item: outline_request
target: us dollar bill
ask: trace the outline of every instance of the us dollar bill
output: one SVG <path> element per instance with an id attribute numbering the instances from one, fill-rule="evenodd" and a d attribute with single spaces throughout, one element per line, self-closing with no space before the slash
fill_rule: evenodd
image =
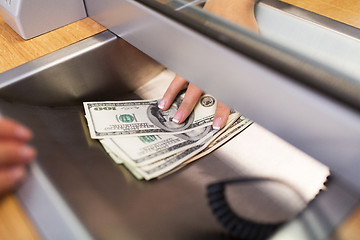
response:
<path id="1" fill-rule="evenodd" d="M 135 168 L 128 164 L 122 159 L 125 157 L 118 152 L 114 152 L 112 149 L 115 147 L 110 145 L 114 143 L 111 142 L 105 143 L 104 140 L 106 139 L 101 139 L 100 142 L 102 145 L 105 151 L 106 151 L 116 164 L 120 165 L 124 165 L 138 180 L 142 180 L 143 179 L 142 175 L 137 172 Z"/>
<path id="2" fill-rule="evenodd" d="M 113 160 L 115 163 L 119 164 L 123 164 L 123 161 L 121 157 L 112 150 L 112 147 L 108 146 L 112 144 L 113 143 L 104 143 L 101 139 L 100 142 L 102 145 L 104 149 L 109 155 Z"/>
<path id="3" fill-rule="evenodd" d="M 206 137 L 204 137 L 203 141 L 199 142 L 191 147 L 182 152 L 178 153 L 144 166 L 140 166 L 135 168 L 137 173 L 141 175 L 144 179 L 149 180 L 159 177 L 176 168 L 189 159 L 197 154 L 203 150 L 214 140 L 226 130 L 236 119 L 235 117 L 232 121 L 228 121 L 228 123 L 223 129 L 219 130 L 213 130 L 208 133 Z"/>
<path id="4" fill-rule="evenodd" d="M 176 153 L 181 152 L 193 146 L 199 141 L 201 141 L 203 137 L 199 139 L 196 138 L 192 139 L 190 138 L 191 134 L 183 133 L 182 134 L 172 135 L 151 135 L 134 137 L 118 138 L 108 138 L 100 140 L 103 145 L 110 149 L 114 152 L 123 157 L 127 163 L 133 166 L 143 166 L 175 154 Z M 212 128 L 211 126 L 207 126 L 199 129 L 202 131 L 197 135 L 202 135 L 206 136 Z M 188 133 L 192 133 L 192 131 Z"/>
<path id="5" fill-rule="evenodd" d="M 160 110 L 158 107 L 159 100 L 116 101 L 96 102 L 84 102 L 85 115 L 87 120 L 91 138 L 98 139 L 125 136 L 140 136 L 166 134 L 177 134 L 189 132 L 195 129 L 211 125 L 214 117 L 217 103 L 215 98 L 208 94 L 203 95 L 188 118 L 181 124 L 177 124 L 172 121 L 172 118 L 179 107 L 185 95 L 181 93 L 175 100 L 169 109 L 165 111 Z"/>
<path id="6" fill-rule="evenodd" d="M 120 155 L 129 165 L 136 166 L 144 166 L 180 152 L 199 144 L 206 139 L 207 135 L 213 130 L 212 126 L 206 126 L 192 130 L 189 132 L 172 135 L 169 134 L 165 135 L 152 135 L 132 137 L 114 138 L 106 138 L 99 141 L 107 148 L 111 149 L 111 151 Z M 229 124 L 240 117 L 240 113 L 232 112 L 228 119 Z"/>
<path id="7" fill-rule="evenodd" d="M 138 173 L 142 175 L 144 179 L 148 180 L 159 177 L 160 176 L 170 171 L 178 166 L 204 149 L 209 142 L 214 138 L 216 137 L 216 132 L 215 135 L 209 134 L 209 135 L 206 139 L 206 140 L 201 143 L 191 147 L 182 152 L 176 154 L 164 159 L 158 161 L 151 164 L 139 167 L 136 169 Z"/>

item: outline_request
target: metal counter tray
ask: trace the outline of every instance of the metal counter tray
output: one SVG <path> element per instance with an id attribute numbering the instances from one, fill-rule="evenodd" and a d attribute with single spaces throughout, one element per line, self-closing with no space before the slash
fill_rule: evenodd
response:
<path id="1" fill-rule="evenodd" d="M 264 166 L 260 167 L 264 172 L 249 168 L 247 164 L 237 164 L 233 159 L 246 158 L 256 164 L 256 159 L 287 159 L 289 154 L 300 161 L 309 157 L 281 141 L 256 124 L 247 129 L 247 138 L 216 152 L 165 178 L 148 182 L 136 180 L 123 166 L 116 165 L 97 141 L 90 139 L 82 105 L 84 100 L 118 100 L 139 99 L 132 91 L 163 71 L 163 67 L 130 45 L 107 31 L 14 69 L 0 75 L 0 107 L 3 114 L 17 119 L 33 129 L 35 136 L 33 144 L 38 150 L 37 160 L 29 166 L 29 177 L 21 186 L 17 193 L 26 210 L 36 225 L 44 239 L 220 239 L 231 238 L 212 215 L 206 199 L 206 186 L 215 181 L 242 176 L 270 176 Z M 249 216 L 287 218 L 294 215 L 294 206 L 279 205 L 274 192 L 266 191 L 260 186 L 242 189 L 236 196 L 239 205 Z M 263 143 L 263 147 L 268 149 L 256 149 L 262 141 L 246 144 L 255 132 L 261 132 L 262 136 L 271 144 Z M 240 143 L 247 148 L 242 150 L 245 156 L 231 150 L 238 148 Z M 275 165 L 268 171 L 276 173 L 279 166 Z M 305 178 L 294 182 L 305 186 Z M 320 187 L 325 176 L 319 176 L 318 181 Z M 349 201 L 348 208 L 354 205 L 355 201 Z M 284 154 L 280 156 L 276 149 L 280 149 Z M 307 197 L 314 195 L 314 190 Z M 265 206 L 264 210 L 257 206 Z"/>

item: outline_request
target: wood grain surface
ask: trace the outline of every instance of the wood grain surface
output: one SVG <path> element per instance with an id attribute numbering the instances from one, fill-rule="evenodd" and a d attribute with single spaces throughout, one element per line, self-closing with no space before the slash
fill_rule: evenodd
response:
<path id="1" fill-rule="evenodd" d="M 360 28 L 360 1 L 356 0 L 282 0 L 282 1 L 301 8 L 314 12 L 318 14 L 322 15 L 358 28 Z"/>
<path id="2" fill-rule="evenodd" d="M 358 206 L 339 227 L 335 232 L 332 239 L 335 240 L 359 240 L 360 238 L 360 205 L 358 205 Z"/>
<path id="3" fill-rule="evenodd" d="M 32 39 L 28 40 L 23 39 L 5 23 L 0 15 L 0 73 L 8 70 L 52 52 L 93 35 L 105 30 L 105 28 L 89 18 L 86 18 L 68 25 Z"/>
<path id="4" fill-rule="evenodd" d="M 39 240 L 41 239 L 39 235 L 34 227 L 31 222 L 25 214 L 20 204 L 14 195 L 8 195 L 0 199 L 0 240 Z"/>

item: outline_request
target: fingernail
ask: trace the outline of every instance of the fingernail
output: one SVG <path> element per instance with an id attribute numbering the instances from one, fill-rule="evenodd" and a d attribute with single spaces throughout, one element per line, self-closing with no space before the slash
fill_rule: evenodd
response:
<path id="1" fill-rule="evenodd" d="M 10 174 L 12 175 L 13 179 L 21 179 L 23 177 L 24 173 L 24 171 L 22 167 L 16 166 L 18 167 L 14 167 L 9 171 L 11 171 Z"/>
<path id="2" fill-rule="evenodd" d="M 164 100 L 166 99 L 162 99 L 160 102 L 159 101 L 158 108 L 163 109 L 164 109 L 166 101 Z"/>
<path id="3" fill-rule="evenodd" d="M 213 125 L 214 126 L 212 126 L 214 130 L 219 130 L 221 128 L 222 124 L 222 119 L 223 118 L 219 117 L 215 119 L 214 118 Z"/>
<path id="4" fill-rule="evenodd" d="M 20 126 L 21 127 L 17 127 L 15 131 L 15 133 L 17 137 L 22 139 L 26 139 L 26 140 L 30 138 L 32 134 L 30 130 L 24 127 Z"/>
<path id="5" fill-rule="evenodd" d="M 181 119 L 183 114 L 181 113 L 183 112 L 177 111 L 173 118 L 172 119 L 173 122 L 178 123 L 179 123 Z"/>
<path id="6" fill-rule="evenodd" d="M 32 147 L 28 146 L 23 146 L 20 150 L 20 156 L 24 159 L 29 159 L 29 160 L 33 158 L 35 154 L 35 150 Z"/>

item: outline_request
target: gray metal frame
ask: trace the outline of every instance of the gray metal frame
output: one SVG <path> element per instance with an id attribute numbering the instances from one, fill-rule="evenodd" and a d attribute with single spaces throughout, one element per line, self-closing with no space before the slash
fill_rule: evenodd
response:
<path id="1" fill-rule="evenodd" d="M 42 238 L 52 240 L 65 240 L 63 239 L 72 240 L 90 240 L 94 239 L 87 231 L 71 209 L 50 181 L 38 164 L 36 163 L 30 165 L 29 171 L 29 175 L 26 180 L 17 193 L 17 195 L 22 203 L 29 217 L 31 218 Z"/>

